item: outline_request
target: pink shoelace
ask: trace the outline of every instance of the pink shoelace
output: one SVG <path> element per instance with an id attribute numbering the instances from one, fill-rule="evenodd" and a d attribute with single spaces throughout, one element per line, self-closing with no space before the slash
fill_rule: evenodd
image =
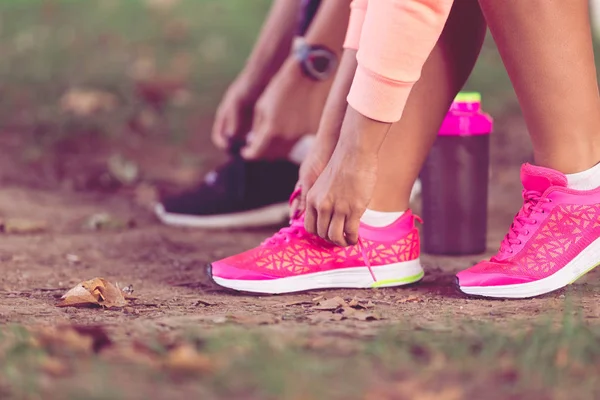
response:
<path id="1" fill-rule="evenodd" d="M 333 244 L 307 232 L 304 228 L 303 222 L 302 213 L 293 217 L 289 227 L 285 227 L 281 229 L 271 237 L 262 242 L 263 245 L 276 245 L 284 243 L 288 243 L 293 239 L 311 238 L 319 240 L 324 246 L 334 246 Z M 374 282 L 378 281 L 377 280 L 372 270 L 371 264 L 369 260 L 367 249 L 364 245 L 360 237 L 359 237 L 357 245 L 361 251 L 363 261 L 367 267 Z M 301 189 L 297 188 L 292 194 L 289 201 L 290 205 L 301 193 Z"/>
<path id="2" fill-rule="evenodd" d="M 272 236 L 264 241 L 262 244 L 271 245 L 276 245 L 280 244 L 284 242 L 288 243 L 294 238 L 302 238 L 310 236 L 304 229 L 301 225 L 303 221 L 296 219 L 292 221 L 291 226 L 282 228 L 276 233 Z"/>
<path id="3" fill-rule="evenodd" d="M 532 215 L 539 212 L 545 213 L 543 206 L 544 204 L 552 202 L 552 200 L 542 196 L 541 192 L 523 190 L 524 205 L 515 217 L 513 222 L 507 234 L 501 243 L 500 252 L 512 254 L 514 252 L 511 246 L 523 244 L 519 236 L 522 235 L 527 235 L 530 233 L 528 227 L 534 225 L 538 222 Z"/>

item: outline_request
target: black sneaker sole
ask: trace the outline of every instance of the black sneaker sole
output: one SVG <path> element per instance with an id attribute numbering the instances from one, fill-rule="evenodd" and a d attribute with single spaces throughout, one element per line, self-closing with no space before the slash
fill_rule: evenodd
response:
<path id="1" fill-rule="evenodd" d="M 204 216 L 180 214 L 167 212 L 162 204 L 155 205 L 155 214 L 160 221 L 166 225 L 182 227 L 211 229 L 244 228 L 252 228 L 272 226 L 286 222 L 289 218 L 289 205 L 286 203 L 275 204 L 252 210 L 234 213 Z"/>

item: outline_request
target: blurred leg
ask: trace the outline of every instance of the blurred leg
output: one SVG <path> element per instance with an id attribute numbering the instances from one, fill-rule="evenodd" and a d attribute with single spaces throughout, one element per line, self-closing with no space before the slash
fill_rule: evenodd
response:
<path id="1" fill-rule="evenodd" d="M 521 170 L 523 188 L 523 206 L 516 216 L 496 255 L 489 261 L 484 261 L 458 274 L 458 283 L 462 291 L 469 294 L 492 297 L 527 298 L 547 293 L 567 286 L 597 266 L 600 252 L 600 141 L 600 103 L 593 52 L 587 0 L 479 0 L 516 92 L 533 142 L 536 163 L 541 166 L 524 165 Z"/>
<path id="2" fill-rule="evenodd" d="M 533 142 L 535 159 L 538 165 L 551 168 L 569 174 L 589 169 L 600 161 L 600 103 L 592 43 L 588 4 L 587 0 L 501 0 L 480 0 L 480 3 L 516 92 Z"/>

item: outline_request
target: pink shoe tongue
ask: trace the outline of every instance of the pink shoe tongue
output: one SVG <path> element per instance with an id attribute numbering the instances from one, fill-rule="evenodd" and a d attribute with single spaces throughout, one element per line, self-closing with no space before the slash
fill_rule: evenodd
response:
<path id="1" fill-rule="evenodd" d="M 567 187 L 567 177 L 562 173 L 548 168 L 535 166 L 527 163 L 522 165 L 521 170 L 521 180 L 526 191 L 527 190 L 537 191 L 543 194 L 550 186 L 556 186 Z"/>

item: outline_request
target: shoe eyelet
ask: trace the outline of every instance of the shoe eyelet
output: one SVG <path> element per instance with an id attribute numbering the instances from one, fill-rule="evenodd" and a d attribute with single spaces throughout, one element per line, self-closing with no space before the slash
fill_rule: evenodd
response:
<path id="1" fill-rule="evenodd" d="M 539 221 L 535 220 L 534 219 L 533 224 L 537 224 L 538 222 Z"/>
<path id="2" fill-rule="evenodd" d="M 552 199 L 548 199 L 548 202 L 551 203 L 554 201 Z"/>
<path id="3" fill-rule="evenodd" d="M 530 233 L 529 229 L 528 231 L 527 229 L 525 232 L 525 235 L 529 235 Z"/>
<path id="4" fill-rule="evenodd" d="M 511 249 L 510 251 L 509 249 L 509 253 L 512 254 L 515 252 Z"/>

